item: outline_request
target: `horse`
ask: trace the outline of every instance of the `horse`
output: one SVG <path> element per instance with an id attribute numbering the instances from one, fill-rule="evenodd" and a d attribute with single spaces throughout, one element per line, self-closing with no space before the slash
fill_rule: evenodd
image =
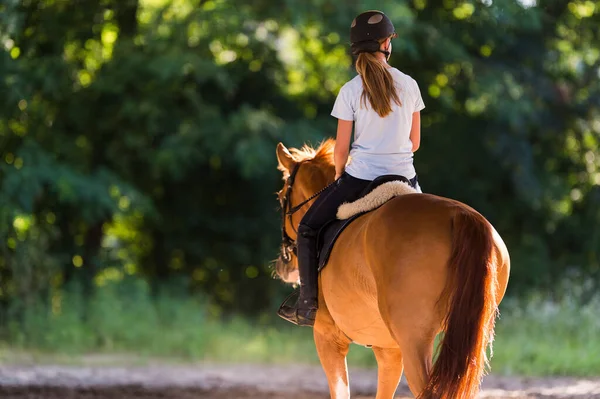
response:
<path id="1" fill-rule="evenodd" d="M 316 350 L 327 379 L 332 399 L 348 399 L 350 395 L 346 357 L 351 343 L 372 347 L 378 366 L 377 399 L 392 399 L 404 372 L 413 396 L 421 399 L 471 399 L 479 393 L 481 381 L 489 368 L 488 348 L 491 354 L 499 305 L 505 294 L 510 274 L 510 260 L 507 247 L 490 222 L 474 209 L 458 201 L 426 193 L 408 193 L 391 199 L 377 208 L 358 217 L 339 236 L 319 277 L 319 306 L 313 331 Z M 275 262 L 275 272 L 285 283 L 298 284 L 298 274 L 295 244 L 299 222 L 309 207 L 316 193 L 334 181 L 333 139 L 327 139 L 316 148 L 305 145 L 301 148 L 287 148 L 280 142 L 276 149 L 278 168 L 283 174 L 284 185 L 278 195 L 283 214 L 282 229 L 284 239 L 280 256 Z M 434 354 L 434 340 L 439 333 L 443 335 Z"/>

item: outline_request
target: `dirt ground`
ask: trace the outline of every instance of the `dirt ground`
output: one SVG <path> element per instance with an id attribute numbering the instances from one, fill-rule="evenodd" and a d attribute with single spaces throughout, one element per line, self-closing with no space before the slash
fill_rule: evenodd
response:
<path id="1" fill-rule="evenodd" d="M 0 398 L 11 399 L 36 399 L 40 398 L 59 399 L 110 399 L 114 398 L 131 399 L 259 399 L 325 399 L 329 397 L 325 378 L 320 367 L 304 366 L 222 365 L 207 364 L 185 365 L 154 365 L 116 367 L 98 365 L 72 366 L 38 365 L 0 366 Z M 554 378 L 528 378 L 488 376 L 484 381 L 480 398 L 497 399 L 580 399 L 600 398 L 600 379 Z M 352 398 L 357 399 L 374 399 L 376 387 L 376 370 L 360 370 L 350 368 Z M 398 390 L 397 398 L 412 398 L 403 378 Z"/>

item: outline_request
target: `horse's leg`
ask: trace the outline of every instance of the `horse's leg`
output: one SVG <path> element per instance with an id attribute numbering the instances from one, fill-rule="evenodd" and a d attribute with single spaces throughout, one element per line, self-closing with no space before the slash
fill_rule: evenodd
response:
<path id="1" fill-rule="evenodd" d="M 398 340 L 403 354 L 403 361 L 406 378 L 411 391 L 416 398 L 426 387 L 432 367 L 432 363 L 433 345 L 434 337 L 426 335 L 416 335 L 406 336 L 400 335 Z"/>
<path id="2" fill-rule="evenodd" d="M 332 399 L 350 399 L 350 394 L 346 358 L 349 348 L 349 342 L 339 339 L 334 336 L 327 336 L 315 331 L 314 338 L 318 355 L 328 381 L 330 393 Z"/>
<path id="3" fill-rule="evenodd" d="M 317 313 L 314 329 L 314 339 L 318 355 L 322 366 L 327 378 L 330 391 L 331 399 L 350 399 L 350 393 L 346 358 L 351 340 L 338 328 L 330 314 L 321 291 L 319 299 L 319 309 Z"/>
<path id="4" fill-rule="evenodd" d="M 404 371 L 411 392 L 417 397 L 426 388 L 432 368 L 433 346 L 436 334 L 439 329 L 439 325 L 433 306 L 420 304 L 414 301 L 410 303 L 412 308 L 396 307 L 391 311 L 389 328 L 394 338 L 402 351 Z"/>
<path id="5" fill-rule="evenodd" d="M 376 358 L 378 366 L 378 381 L 376 399 L 392 399 L 399 383 L 403 370 L 403 359 L 400 349 L 382 348 L 374 347 L 372 348 Z"/>

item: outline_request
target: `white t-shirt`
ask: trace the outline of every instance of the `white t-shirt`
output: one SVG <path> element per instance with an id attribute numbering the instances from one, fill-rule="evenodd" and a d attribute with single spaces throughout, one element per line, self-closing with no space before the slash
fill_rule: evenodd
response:
<path id="1" fill-rule="evenodd" d="M 389 68 L 399 94 L 401 105 L 391 102 L 392 112 L 382 119 L 372 108 L 367 98 L 366 103 L 361 101 L 363 86 L 361 77 L 358 75 L 343 86 L 336 99 L 331 115 L 342 120 L 354 121 L 354 141 L 352 142 L 350 154 L 351 159 L 345 170 L 349 174 L 359 179 L 372 180 L 382 175 L 391 174 L 401 175 L 410 179 L 417 175 L 413 163 L 412 143 L 409 138 L 412 124 L 412 114 L 425 108 L 417 82 L 411 77 L 394 68 Z"/>

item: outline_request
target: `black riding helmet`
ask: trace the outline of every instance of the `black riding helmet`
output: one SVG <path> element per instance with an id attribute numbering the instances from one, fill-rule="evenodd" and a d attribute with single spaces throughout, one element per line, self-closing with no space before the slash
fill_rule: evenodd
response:
<path id="1" fill-rule="evenodd" d="M 389 57 L 389 52 L 381 50 L 379 40 L 389 37 L 397 37 L 393 23 L 382 11 L 372 10 L 359 14 L 352 22 L 350 31 L 350 35 L 352 54 L 357 55 L 363 52 L 381 52 Z"/>

